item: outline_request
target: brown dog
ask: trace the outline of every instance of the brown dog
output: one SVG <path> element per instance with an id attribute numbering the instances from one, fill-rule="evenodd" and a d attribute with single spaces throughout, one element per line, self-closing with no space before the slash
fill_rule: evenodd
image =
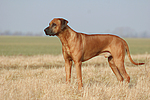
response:
<path id="1" fill-rule="evenodd" d="M 68 84 L 69 82 L 70 84 L 72 60 L 73 62 L 74 60 L 75 67 L 76 67 L 78 83 L 78 89 L 81 90 L 82 88 L 82 81 L 81 66 L 82 62 L 83 62 L 102 53 L 109 53 L 108 60 L 110 66 L 112 70 L 116 76 L 118 80 L 118 81 L 122 82 L 125 79 L 128 84 L 130 82 L 130 78 L 125 69 L 124 65 L 125 53 L 127 52 L 129 58 L 132 63 L 136 65 L 141 65 L 145 63 L 135 63 L 132 59 L 129 52 L 129 48 L 125 40 L 117 36 L 108 34 L 97 34 L 89 35 L 81 33 L 76 32 L 67 25 L 68 21 L 62 18 L 55 18 L 50 22 L 48 27 L 44 29 L 46 35 L 52 36 L 56 35 L 60 40 L 62 44 L 62 50 L 65 61 L 66 80 Z M 107 57 L 107 56 L 108 55 L 104 56 Z"/>

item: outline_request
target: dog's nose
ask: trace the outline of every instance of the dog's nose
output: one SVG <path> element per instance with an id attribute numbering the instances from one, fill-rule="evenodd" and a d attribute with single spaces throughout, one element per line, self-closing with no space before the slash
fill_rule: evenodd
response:
<path id="1" fill-rule="evenodd" d="M 45 34 L 46 33 L 48 29 L 46 27 L 44 30 Z"/>
<path id="2" fill-rule="evenodd" d="M 44 29 L 45 34 L 48 35 L 48 27 Z"/>

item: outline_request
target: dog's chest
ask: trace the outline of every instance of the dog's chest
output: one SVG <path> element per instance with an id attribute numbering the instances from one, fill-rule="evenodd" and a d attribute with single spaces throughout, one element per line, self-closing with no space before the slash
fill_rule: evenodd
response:
<path id="1" fill-rule="evenodd" d="M 66 52 L 69 56 L 70 54 L 70 48 L 68 44 L 63 44 L 64 52 Z"/>

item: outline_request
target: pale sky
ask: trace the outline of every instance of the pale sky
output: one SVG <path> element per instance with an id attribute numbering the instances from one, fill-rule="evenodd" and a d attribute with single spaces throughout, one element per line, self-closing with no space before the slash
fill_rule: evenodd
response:
<path id="1" fill-rule="evenodd" d="M 146 31 L 150 32 L 150 0 L 0 0 L 0 32 L 3 32 L 8 30 L 12 32 L 16 32 L 17 31 L 26 33 L 27 32 L 31 32 L 36 33 L 43 32 L 43 30 L 54 17 L 61 17 L 65 18 L 69 21 L 69 25 L 74 29 L 77 31 L 90 33 L 94 33 L 112 31 L 116 28 L 119 27 L 129 27 L 133 29 L 138 32 L 142 32 Z"/>

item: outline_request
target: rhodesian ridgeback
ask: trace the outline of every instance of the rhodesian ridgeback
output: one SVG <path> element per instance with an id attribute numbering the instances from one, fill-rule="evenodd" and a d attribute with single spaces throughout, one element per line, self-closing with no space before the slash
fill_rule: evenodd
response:
<path id="1" fill-rule="evenodd" d="M 68 21 L 62 18 L 55 18 L 50 22 L 48 27 L 44 29 L 46 35 L 53 36 L 57 36 L 60 40 L 62 44 L 62 51 L 65 62 L 66 80 L 67 83 L 70 83 L 71 73 L 71 68 L 73 60 L 76 68 L 78 84 L 78 89 L 81 90 L 83 85 L 82 83 L 82 79 L 81 66 L 82 62 L 86 61 L 93 57 L 97 56 L 103 53 L 108 59 L 109 65 L 119 81 L 122 82 L 125 78 L 125 80 L 128 84 L 130 82 L 130 78 L 125 69 L 124 63 L 125 55 L 126 51 L 131 62 L 136 65 L 142 65 L 145 63 L 137 63 L 133 61 L 130 55 L 129 48 L 125 40 L 115 35 L 107 34 L 94 34 L 90 35 L 82 33 L 77 32 L 72 29 L 67 25 Z M 105 55 L 105 53 L 109 53 L 109 55 Z"/>

